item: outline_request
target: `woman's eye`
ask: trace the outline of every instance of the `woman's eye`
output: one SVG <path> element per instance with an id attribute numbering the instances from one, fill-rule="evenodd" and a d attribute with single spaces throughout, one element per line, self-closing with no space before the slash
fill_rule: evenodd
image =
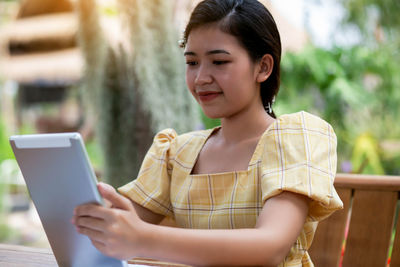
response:
<path id="1" fill-rule="evenodd" d="M 194 66 L 198 64 L 197 63 L 196 61 L 187 61 L 186 64 L 190 66 Z"/>
<path id="2" fill-rule="evenodd" d="M 213 64 L 218 65 L 220 65 L 228 63 L 230 61 L 224 60 L 215 60 L 214 59 Z"/>

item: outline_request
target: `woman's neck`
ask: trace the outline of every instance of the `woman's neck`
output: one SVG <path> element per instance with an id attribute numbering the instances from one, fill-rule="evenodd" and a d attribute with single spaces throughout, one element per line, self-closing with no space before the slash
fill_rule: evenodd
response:
<path id="1" fill-rule="evenodd" d="M 247 141 L 255 138 L 258 139 L 262 134 L 269 126 L 275 119 L 266 113 L 261 105 L 254 106 L 254 105 L 250 108 L 242 111 L 230 117 L 222 118 L 221 121 L 221 129 L 219 132 L 221 140 L 227 145 L 234 145 L 244 141 Z"/>

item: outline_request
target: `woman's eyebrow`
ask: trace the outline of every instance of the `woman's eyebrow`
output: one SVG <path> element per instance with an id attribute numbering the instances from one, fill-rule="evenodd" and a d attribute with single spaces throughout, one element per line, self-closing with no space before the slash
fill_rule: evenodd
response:
<path id="1" fill-rule="evenodd" d="M 222 49 L 218 49 L 214 50 L 211 50 L 206 53 L 206 55 L 219 54 L 221 53 L 230 55 L 231 54 L 227 51 Z M 188 56 L 189 55 L 194 56 L 197 54 L 191 51 L 186 51 L 185 53 L 184 51 L 184 56 Z"/>
<path id="2" fill-rule="evenodd" d="M 230 55 L 231 54 L 227 51 L 222 49 L 218 49 L 216 50 L 212 50 L 207 52 L 206 55 L 216 54 L 220 54 L 221 53 Z"/>
<path id="3" fill-rule="evenodd" d="M 194 56 L 197 54 L 195 53 L 190 51 L 186 51 L 185 53 L 184 51 L 184 56 L 190 55 Z"/>

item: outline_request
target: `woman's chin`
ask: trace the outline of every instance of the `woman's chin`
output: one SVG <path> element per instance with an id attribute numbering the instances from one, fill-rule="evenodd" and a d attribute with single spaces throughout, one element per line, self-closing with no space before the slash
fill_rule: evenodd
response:
<path id="1" fill-rule="evenodd" d="M 220 118 L 224 117 L 222 113 L 220 112 L 215 112 L 203 109 L 203 112 L 208 118 L 213 119 L 222 119 Z"/>

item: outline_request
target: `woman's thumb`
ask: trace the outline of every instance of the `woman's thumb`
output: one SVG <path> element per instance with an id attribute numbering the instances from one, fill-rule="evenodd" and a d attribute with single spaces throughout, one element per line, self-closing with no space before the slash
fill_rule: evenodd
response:
<path id="1" fill-rule="evenodd" d="M 97 185 L 98 189 L 100 193 L 104 199 L 110 201 L 113 207 L 125 210 L 129 210 L 131 208 L 131 204 L 129 200 L 117 193 L 115 189 L 110 185 L 105 183 L 99 182 Z"/>

